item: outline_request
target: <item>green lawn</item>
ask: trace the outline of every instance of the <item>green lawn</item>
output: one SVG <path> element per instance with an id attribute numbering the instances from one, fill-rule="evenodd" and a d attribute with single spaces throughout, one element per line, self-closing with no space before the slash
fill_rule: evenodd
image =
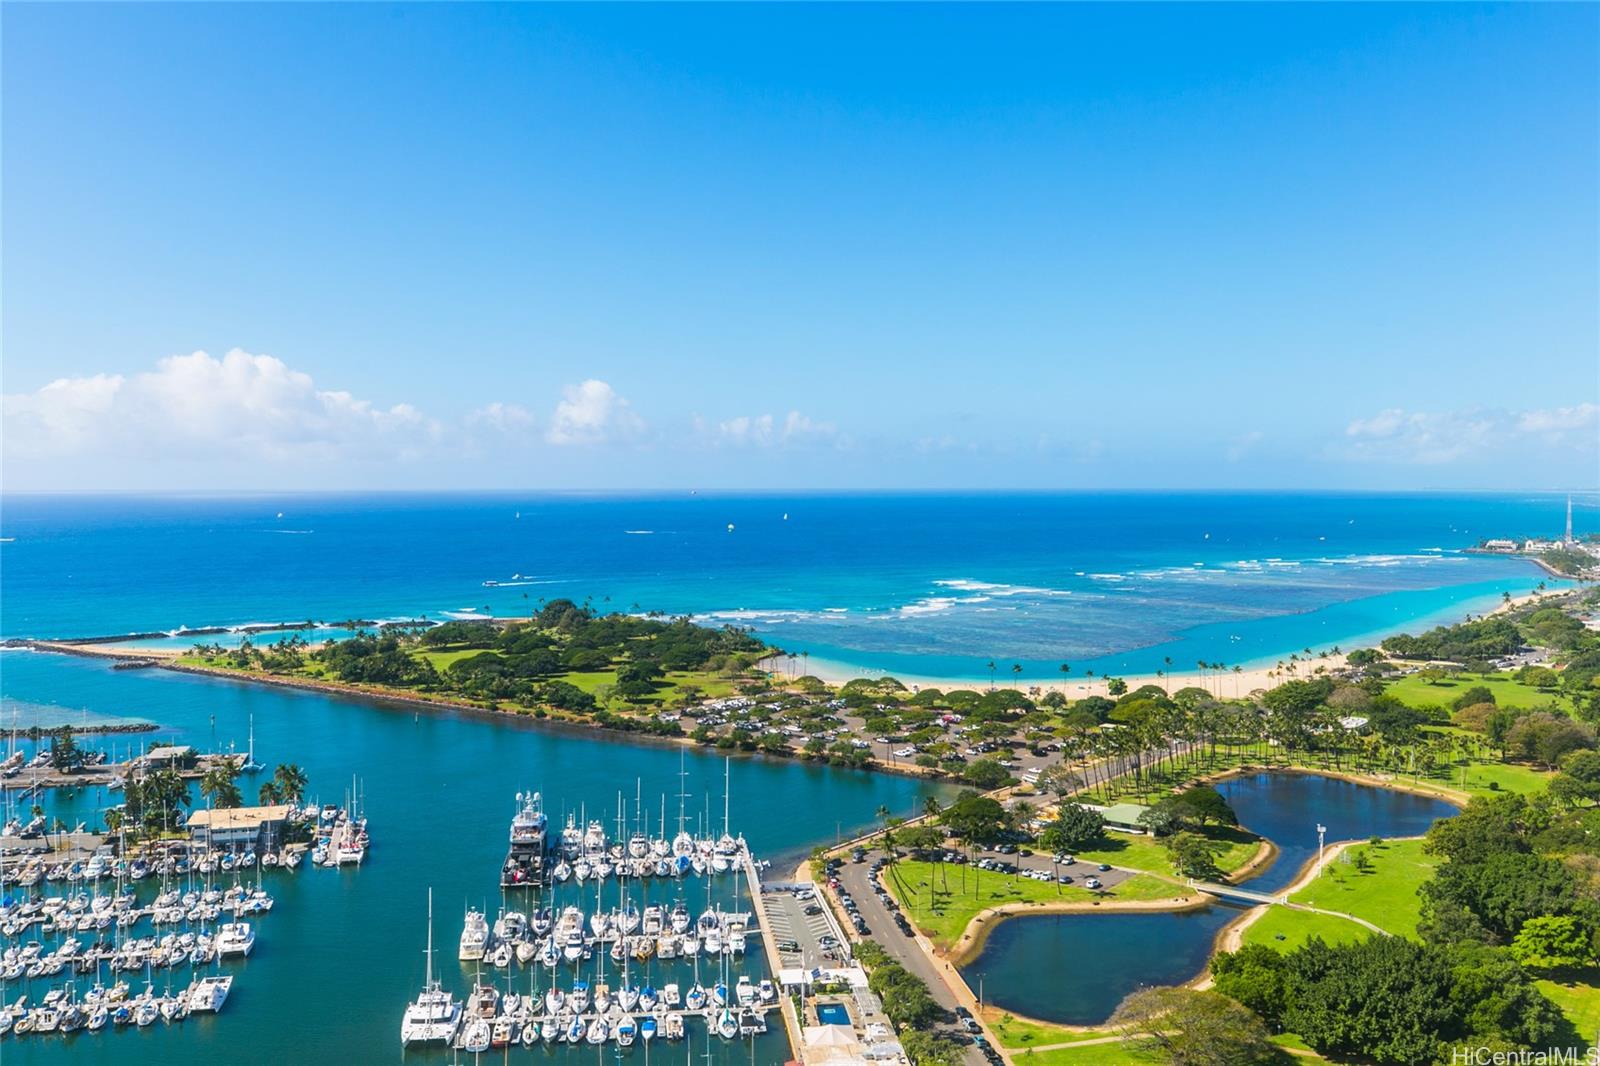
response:
<path id="1" fill-rule="evenodd" d="M 1376 934 L 1356 923 L 1343 918 L 1295 910 L 1273 905 L 1264 915 L 1245 930 L 1242 942 L 1246 944 L 1261 944 L 1282 951 L 1291 951 L 1316 935 L 1329 944 L 1340 944 L 1360 940 Z"/>
<path id="2" fill-rule="evenodd" d="M 1008 1014 L 989 1012 L 985 1019 L 1001 1046 L 1008 1048 L 1027 1048 L 1094 1039 L 1108 1034 L 1103 1030 L 1078 1030 L 1052 1025 L 1020 1020 Z"/>
<path id="3" fill-rule="evenodd" d="M 1120 1040 L 1037 1052 L 1029 1050 L 1013 1052 L 1013 1061 L 1028 1066 L 1158 1066 L 1171 1060 L 1156 1052 L 1132 1051 L 1123 1046 Z M 1286 1052 L 1281 1052 L 1275 1061 L 1282 1063 L 1312 1063 L 1327 1061 L 1315 1054 L 1291 1056 Z M 1300 1042 L 1292 1038 L 1274 1038 L 1273 1042 L 1282 1048 L 1301 1047 Z"/>
<path id="4" fill-rule="evenodd" d="M 1376 846 L 1368 844 L 1346 849 L 1341 860 L 1360 852 L 1371 862 L 1371 869 L 1361 873 L 1352 862 L 1338 861 L 1329 864 L 1315 882 L 1290 897 L 1296 902 L 1358 916 L 1395 935 L 1415 936 L 1422 903 L 1417 889 L 1432 876 L 1438 864 L 1436 858 L 1424 854 L 1421 840 L 1384 841 Z"/>
<path id="5" fill-rule="evenodd" d="M 1492 794 L 1498 791 L 1531 794 L 1544 790 L 1553 773 L 1518 764 L 1491 762 L 1474 762 L 1467 765 L 1464 776 L 1460 765 L 1454 766 L 1450 784 L 1473 794 Z"/>
<path id="6" fill-rule="evenodd" d="M 1448 708 L 1456 698 L 1470 688 L 1480 686 L 1488 688 L 1494 695 L 1496 703 L 1502 706 L 1524 708 L 1545 706 L 1555 702 L 1567 707 L 1566 701 L 1560 701 L 1556 690 L 1541 690 L 1517 681 L 1508 673 L 1496 673 L 1484 678 L 1470 674 L 1461 674 L 1433 685 L 1416 673 L 1396 680 L 1387 685 L 1386 691 L 1411 707 L 1441 706 Z"/>
<path id="7" fill-rule="evenodd" d="M 958 940 L 971 918 L 983 909 L 1010 903 L 1089 902 L 1102 898 L 1109 901 L 1179 898 L 1185 894 L 1180 886 L 1148 876 L 1138 874 L 1113 890 L 1100 894 L 1075 885 L 1057 885 L 956 864 L 946 864 L 941 867 L 926 862 L 901 861 L 884 880 L 912 922 L 938 944 L 946 947 Z"/>
<path id="8" fill-rule="evenodd" d="M 1163 845 L 1150 836 L 1107 831 L 1102 845 L 1073 853 L 1080 862 L 1107 863 L 1114 866 L 1145 871 L 1170 877 L 1178 876 Z M 1260 838 L 1239 830 L 1212 827 L 1204 834 L 1224 846 L 1217 857 L 1217 865 L 1224 871 L 1232 871 L 1242 866 L 1254 856 L 1259 846 Z"/>
<path id="9" fill-rule="evenodd" d="M 1545 979 L 1536 982 L 1538 988 L 1559 1008 L 1581 1038 L 1592 1042 L 1600 1031 L 1600 968 L 1593 968 L 1560 981 Z"/>
<path id="10" fill-rule="evenodd" d="M 458 661 L 482 654 L 489 649 L 477 648 L 448 647 L 440 650 L 421 650 L 413 652 L 414 657 L 428 661 L 438 671 L 442 673 L 449 667 Z"/>
<path id="11" fill-rule="evenodd" d="M 1438 861 L 1422 853 L 1422 841 L 1387 841 L 1378 846 L 1361 845 L 1345 853 L 1364 852 L 1373 866 L 1368 872 L 1359 872 L 1352 863 L 1335 862 L 1313 883 L 1290 897 L 1296 902 L 1358 916 L 1395 935 L 1414 936 L 1422 905 L 1416 889 L 1432 875 Z M 1262 944 L 1287 951 L 1299 946 L 1315 934 L 1330 943 L 1352 942 L 1373 934 L 1369 930 L 1347 919 L 1275 906 L 1245 930 L 1244 942 Z"/>
<path id="12" fill-rule="evenodd" d="M 1060 1048 L 1042 1052 L 1024 1051 L 1014 1053 L 1013 1057 L 1016 1062 L 1034 1066 L 1157 1066 L 1168 1061 L 1165 1057 L 1152 1053 L 1131 1051 L 1125 1048 L 1119 1040 L 1080 1047 Z"/>

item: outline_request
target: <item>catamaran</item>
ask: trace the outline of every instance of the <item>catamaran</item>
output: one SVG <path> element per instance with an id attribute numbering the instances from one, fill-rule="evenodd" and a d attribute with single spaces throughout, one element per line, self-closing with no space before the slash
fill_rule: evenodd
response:
<path id="1" fill-rule="evenodd" d="M 447 1043 L 454 1038 L 461 1021 L 461 1008 L 452 994 L 443 990 L 432 974 L 433 942 L 433 917 L 432 892 L 430 887 L 429 894 L 426 977 L 424 989 L 404 1013 L 401 1028 L 401 1043 L 405 1046 L 415 1043 Z"/>

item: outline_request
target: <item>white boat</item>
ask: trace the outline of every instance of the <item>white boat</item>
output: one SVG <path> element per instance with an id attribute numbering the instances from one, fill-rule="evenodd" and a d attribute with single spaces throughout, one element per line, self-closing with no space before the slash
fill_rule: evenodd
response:
<path id="1" fill-rule="evenodd" d="M 755 986 L 748 975 L 740 975 L 735 985 L 735 997 L 740 1007 L 750 1007 L 755 1001 L 756 993 Z"/>
<path id="2" fill-rule="evenodd" d="M 482 912 L 475 909 L 469 908 L 465 915 L 463 931 L 460 938 L 458 956 L 461 961 L 477 961 L 483 959 L 489 935 L 488 924 Z"/>
<path id="3" fill-rule="evenodd" d="M 658 1024 L 655 1017 L 647 1014 L 641 1021 L 639 1027 L 639 1034 L 641 1041 L 647 1044 L 653 1039 L 657 1032 Z"/>
<path id="4" fill-rule="evenodd" d="M 448 1043 L 454 1038 L 461 1021 L 461 1007 L 452 994 L 443 990 L 432 974 L 432 893 L 430 888 L 429 897 L 428 934 L 426 951 L 427 965 L 424 989 L 413 1003 L 408 1006 L 402 1019 L 401 1032 L 402 1046 L 429 1043 Z"/>
<path id="5" fill-rule="evenodd" d="M 732 1010 L 724 1008 L 720 1013 L 716 1023 L 717 1034 L 726 1040 L 731 1040 L 738 1035 L 738 1021 Z"/>
<path id="6" fill-rule="evenodd" d="M 202 977 L 190 986 L 186 999 L 189 1013 L 205 1012 L 214 1013 L 220 1011 L 229 994 L 233 980 L 233 975 L 221 974 Z"/>
<path id="7" fill-rule="evenodd" d="M 609 1028 L 604 1020 L 597 1017 L 589 1024 L 586 1035 L 586 1039 L 589 1044 L 597 1045 L 606 1042 L 610 1035 Z"/>
<path id="8" fill-rule="evenodd" d="M 241 921 L 223 924 L 219 929 L 215 941 L 217 956 L 224 958 L 235 956 L 246 957 L 252 952 L 255 941 L 255 933 L 249 922 Z"/>
<path id="9" fill-rule="evenodd" d="M 475 1054 L 488 1050 L 491 1043 L 493 1032 L 491 1023 L 487 1019 L 475 1018 L 468 1022 L 462 1038 L 462 1049 L 470 1053 Z"/>

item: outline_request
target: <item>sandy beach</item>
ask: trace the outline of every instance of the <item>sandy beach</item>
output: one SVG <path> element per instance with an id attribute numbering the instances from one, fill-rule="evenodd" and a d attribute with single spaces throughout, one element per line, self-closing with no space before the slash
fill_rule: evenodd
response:
<path id="1" fill-rule="evenodd" d="M 1277 686 L 1289 680 L 1311 678 L 1346 666 L 1346 655 L 1358 646 L 1341 647 L 1340 654 L 1319 654 L 1307 657 L 1304 652 L 1286 652 L 1279 663 L 1246 667 L 1225 667 L 1222 671 L 1175 670 L 1161 677 L 1154 674 L 1117 675 L 1132 690 L 1145 685 L 1156 685 L 1172 693 L 1186 687 L 1199 687 L 1221 699 L 1241 698 Z M 1107 695 L 1107 678 L 1013 679 L 998 661 L 992 688 L 1017 688 L 1039 696 L 1055 690 L 1070 699 Z M 896 674 L 892 675 L 912 689 L 990 689 L 989 680 Z M 809 673 L 833 685 L 860 678 L 882 675 L 812 659 Z M 1486 617 L 1514 609 L 1558 593 L 1529 593 L 1499 604 L 1494 609 L 1471 617 Z M 774 660 L 775 673 L 786 673 L 786 660 Z"/>

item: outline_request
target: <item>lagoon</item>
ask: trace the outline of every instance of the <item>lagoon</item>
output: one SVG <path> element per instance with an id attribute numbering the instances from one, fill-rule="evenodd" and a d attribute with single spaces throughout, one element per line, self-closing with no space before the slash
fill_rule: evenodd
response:
<path id="1" fill-rule="evenodd" d="M 961 970 L 969 985 L 991 1005 L 1039 1020 L 1080 1025 L 1104 1023 L 1124 996 L 1145 986 L 1183 983 L 1203 972 L 1218 933 L 1245 909 L 1219 902 L 1197 910 L 1147 913 L 1081 913 L 1012 917 L 991 930 L 981 954 Z M 1457 808 L 1434 798 L 1314 774 L 1262 772 L 1229 779 L 1217 785 L 1238 813 L 1241 824 L 1279 846 L 1275 861 L 1245 884 L 1258 891 L 1276 892 L 1288 886 L 1317 852 L 1317 822 L 1327 826 L 1326 842 L 1419 835 L 1436 820 L 1454 814 Z"/>

